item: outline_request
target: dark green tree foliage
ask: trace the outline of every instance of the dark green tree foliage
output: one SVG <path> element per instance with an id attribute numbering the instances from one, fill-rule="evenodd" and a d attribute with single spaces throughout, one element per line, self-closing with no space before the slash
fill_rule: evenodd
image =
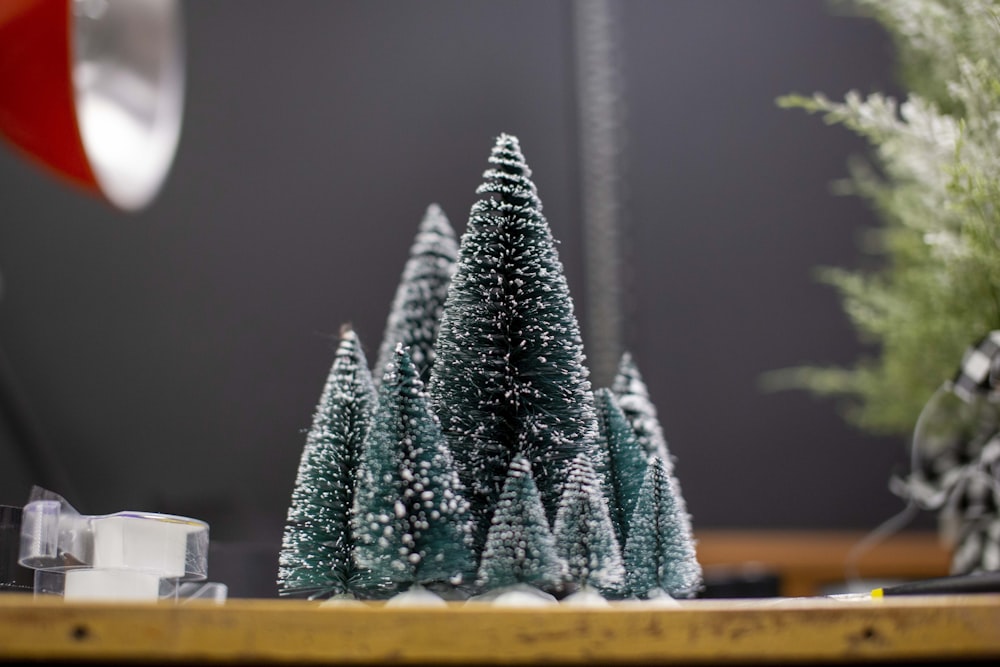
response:
<path id="1" fill-rule="evenodd" d="M 464 576 L 473 573 L 476 567 L 468 502 L 436 419 L 430 411 L 416 368 L 402 345 L 398 345 L 379 387 L 377 406 L 360 465 L 354 512 L 355 560 L 374 574 L 404 588 L 410 585 L 443 582 L 459 584 Z"/>
<path id="2" fill-rule="evenodd" d="M 631 425 L 648 456 L 657 456 L 661 458 L 677 492 L 677 499 L 680 505 L 680 514 L 688 522 L 688 515 L 680 484 L 675 472 L 674 458 L 671 454 L 658 418 L 656 409 L 650 398 L 647 387 L 632 356 L 626 351 L 620 361 L 618 372 L 612 386 L 612 390 L 623 413 Z"/>
<path id="3" fill-rule="evenodd" d="M 601 441 L 606 447 L 606 458 L 604 476 L 604 489 L 607 497 L 616 536 L 620 544 L 625 544 L 630 519 L 638 500 L 648 465 L 648 457 L 645 450 L 610 390 L 602 388 L 595 391 L 595 397 Z"/>
<path id="4" fill-rule="evenodd" d="M 620 360 L 618 370 L 611 387 L 619 406 L 636 433 L 648 456 L 660 456 L 672 473 L 672 462 L 662 428 L 658 419 L 656 409 L 650 398 L 647 386 L 641 376 L 638 368 L 630 353 L 624 352 Z"/>
<path id="5" fill-rule="evenodd" d="M 624 552 L 628 588 L 632 595 L 641 598 L 648 598 L 662 591 L 675 598 L 691 597 L 702 587 L 702 571 L 696 557 L 694 541 L 690 529 L 690 520 L 683 511 L 673 479 L 667 471 L 662 459 L 653 456 L 648 467 L 637 505 L 633 513 Z"/>
<path id="6" fill-rule="evenodd" d="M 509 466 L 514 457 L 522 454 L 531 464 L 548 516 L 554 517 L 567 465 L 580 451 L 593 452 L 596 424 L 577 320 L 556 248 L 517 139 L 505 134 L 498 137 L 483 184 L 476 191 L 482 198 L 473 206 L 444 309 L 429 390 L 436 411 L 471 496 L 474 513 L 481 520 L 477 543 L 481 545 L 489 509 L 496 504 Z"/>
<path id="7" fill-rule="evenodd" d="M 278 588 L 283 595 L 306 595 L 312 598 L 354 593 L 363 585 L 367 575 L 356 567 L 352 559 L 353 543 L 351 538 L 350 515 L 354 497 L 356 473 L 363 441 L 367 435 L 374 403 L 374 390 L 368 364 L 357 336 L 348 326 L 342 329 L 336 356 L 314 415 L 302 454 L 289 509 L 279 559 Z"/>
<path id="8" fill-rule="evenodd" d="M 602 485 L 587 456 L 579 454 L 571 464 L 553 529 L 558 554 L 567 564 L 569 580 L 581 587 L 588 587 L 604 591 L 615 592 L 623 588 L 625 575 L 620 548 L 615 533 Z"/>
<path id="9" fill-rule="evenodd" d="M 532 475 L 530 463 L 523 457 L 516 457 L 511 463 L 490 525 L 478 572 L 477 585 L 487 591 L 519 584 L 528 584 L 540 589 L 557 589 L 565 580 L 565 564 L 558 555 L 554 538 L 552 534 Z"/>
<path id="10" fill-rule="evenodd" d="M 438 331 L 441 315 L 457 254 L 457 244 L 454 230 L 438 204 L 431 204 L 426 210 L 411 248 L 390 310 L 374 371 L 380 375 L 389 363 L 397 344 L 402 344 L 408 351 L 424 383 L 428 381 L 434 357 L 434 344 Z M 381 377 L 376 377 L 376 385 Z"/>

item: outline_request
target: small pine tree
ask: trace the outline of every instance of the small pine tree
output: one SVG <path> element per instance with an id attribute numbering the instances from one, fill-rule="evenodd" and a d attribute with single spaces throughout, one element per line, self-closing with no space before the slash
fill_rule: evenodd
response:
<path id="1" fill-rule="evenodd" d="M 625 544 L 630 519 L 638 500 L 648 465 L 648 458 L 642 445 L 610 390 L 602 388 L 594 392 L 602 444 L 605 448 L 604 490 L 607 497 L 616 536 L 620 544 Z"/>
<path id="2" fill-rule="evenodd" d="M 357 336 L 349 327 L 343 327 L 333 364 L 315 412 L 302 454 L 289 509 L 279 559 L 278 588 L 282 595 L 306 595 L 312 598 L 357 593 L 367 576 L 355 566 L 352 557 L 353 545 L 350 528 L 350 513 L 354 498 L 356 473 L 362 444 L 368 433 L 374 400 L 374 390 L 366 359 Z"/>
<path id="3" fill-rule="evenodd" d="M 530 462 L 524 457 L 516 457 L 511 463 L 491 521 L 478 572 L 477 585 L 487 591 L 519 584 L 527 584 L 542 589 L 554 589 L 560 587 L 565 578 L 565 564 L 559 556 L 532 474 Z"/>
<path id="4" fill-rule="evenodd" d="M 556 248 L 517 138 L 504 134 L 499 137 L 489 159 L 491 166 L 477 192 L 483 197 L 473 206 L 443 313 L 429 389 L 432 402 L 469 491 L 475 515 L 480 519 L 476 545 L 482 545 L 489 509 L 495 506 L 512 459 L 523 454 L 532 466 L 548 517 L 554 517 L 567 465 L 581 451 L 593 452 L 596 435 L 596 422 L 577 320 Z"/>
<path id="5" fill-rule="evenodd" d="M 582 454 L 576 457 L 571 464 L 553 529 L 558 554 L 567 564 L 569 579 L 580 587 L 615 592 L 623 587 L 625 575 L 620 549 L 601 483 L 588 458 Z"/>
<path id="6" fill-rule="evenodd" d="M 632 595 L 641 598 L 651 597 L 662 591 L 675 598 L 692 597 L 702 587 L 702 571 L 696 557 L 694 541 L 689 527 L 690 521 L 678 500 L 679 496 L 672 477 L 668 473 L 662 459 L 653 456 L 646 473 L 637 505 L 633 513 L 624 553 L 628 589 Z"/>
<path id="7" fill-rule="evenodd" d="M 402 588 L 415 584 L 424 585 L 445 582 L 457 585 L 476 567 L 468 502 L 436 419 L 430 411 L 416 368 L 406 351 L 398 344 L 379 388 L 378 403 L 360 465 L 353 523 L 356 562 Z"/>
<path id="8" fill-rule="evenodd" d="M 648 456 L 659 456 L 667 466 L 668 470 L 672 472 L 672 461 L 655 406 L 651 401 L 647 386 L 641 376 L 637 365 L 629 352 L 625 352 L 621 357 L 616 375 L 611 386 L 611 390 L 617 400 L 618 404 L 628 420 L 644 448 Z"/>
<path id="9" fill-rule="evenodd" d="M 434 344 L 438 331 L 442 311 L 457 256 L 457 245 L 455 233 L 443 211 L 437 204 L 431 204 L 426 210 L 413 243 L 391 306 L 375 368 L 377 373 L 382 373 L 390 361 L 397 344 L 402 344 L 408 351 L 424 383 L 428 381 L 434 357 Z M 376 377 L 376 385 L 382 378 Z"/>
<path id="10" fill-rule="evenodd" d="M 648 456 L 656 456 L 661 458 L 677 492 L 677 498 L 680 505 L 680 514 L 687 521 L 688 515 L 680 484 L 675 471 L 674 459 L 670 451 L 657 415 L 656 409 L 650 398 L 648 389 L 640 374 L 637 364 L 629 353 L 625 351 L 620 361 L 618 372 L 611 388 L 623 412 L 643 446 Z"/>

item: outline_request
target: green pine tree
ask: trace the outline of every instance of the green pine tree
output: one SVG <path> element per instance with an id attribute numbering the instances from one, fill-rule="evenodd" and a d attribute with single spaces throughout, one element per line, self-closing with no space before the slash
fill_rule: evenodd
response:
<path id="1" fill-rule="evenodd" d="M 434 357 L 434 344 L 438 331 L 441 314 L 457 256 L 457 245 L 455 233 L 443 211 L 437 204 L 431 204 L 426 210 L 411 248 L 390 310 L 375 367 L 376 373 L 381 374 L 390 361 L 398 343 L 408 350 L 424 384 L 428 381 Z"/>
<path id="2" fill-rule="evenodd" d="M 865 251 L 879 257 L 872 270 L 825 268 L 818 275 L 839 290 L 845 312 L 868 351 L 849 367 L 800 367 L 771 372 L 764 380 L 771 388 L 801 387 L 841 398 L 848 419 L 868 432 L 911 435 L 924 404 L 942 382 L 952 377 L 966 348 L 1000 325 L 1000 121 L 1000 0 L 854 0 L 850 5 L 877 20 L 892 37 L 906 94 L 899 101 L 881 92 L 849 92 L 841 102 L 822 95 L 781 97 L 779 104 L 821 114 L 827 123 L 841 125 L 871 142 L 871 161 L 855 160 L 838 192 L 864 197 L 879 215 L 881 224 L 865 233 Z"/>
<path id="3" fill-rule="evenodd" d="M 367 575 L 356 567 L 352 558 L 353 546 L 350 528 L 350 513 L 354 498 L 356 473 L 362 444 L 368 432 L 374 401 L 374 390 L 366 359 L 357 336 L 349 327 L 343 327 L 334 361 L 315 412 L 302 454 L 289 509 L 279 559 L 278 587 L 282 595 L 304 595 L 314 598 L 357 593 L 366 583 Z"/>
<path id="4" fill-rule="evenodd" d="M 618 405 L 617 400 L 609 389 L 602 388 L 595 391 L 595 397 L 601 442 L 606 448 L 606 467 L 604 473 L 604 488 L 610 510 L 616 537 L 621 545 L 625 543 L 630 519 L 638 500 L 648 465 L 648 457 L 642 444 Z"/>
<path id="5" fill-rule="evenodd" d="M 656 456 L 660 458 L 677 491 L 677 498 L 680 505 L 680 515 L 687 520 L 688 515 L 680 484 L 676 474 L 674 461 L 657 415 L 656 407 L 651 401 L 648 389 L 631 354 L 626 351 L 621 358 L 618 370 L 611 389 L 623 413 L 632 427 L 648 456 Z"/>
<path id="6" fill-rule="evenodd" d="M 653 597 L 661 593 L 666 593 L 675 598 L 693 597 L 702 587 L 702 569 L 696 558 L 695 545 L 690 529 L 690 521 L 678 500 L 679 495 L 672 478 L 667 471 L 662 459 L 654 456 L 650 461 L 636 508 L 633 513 L 623 555 L 627 574 L 626 581 L 632 595 L 641 598 Z"/>
<path id="7" fill-rule="evenodd" d="M 625 575 L 620 548 L 601 483 L 588 457 L 580 453 L 571 464 L 553 529 L 558 554 L 567 564 L 569 580 L 581 588 L 592 588 L 603 591 L 616 592 L 623 588 Z"/>
<path id="8" fill-rule="evenodd" d="M 457 585 L 476 568 L 468 501 L 436 419 L 430 411 L 416 368 L 402 344 L 398 344 L 379 387 L 377 406 L 361 460 L 354 510 L 355 559 L 358 563 L 401 588 L 445 582 Z"/>
<path id="9" fill-rule="evenodd" d="M 660 456 L 670 469 L 672 461 L 655 406 L 651 401 L 648 389 L 640 373 L 637 365 L 629 352 L 624 352 L 620 360 L 616 375 L 611 386 L 611 390 L 617 400 L 618 404 L 634 430 L 648 456 Z"/>
<path id="10" fill-rule="evenodd" d="M 557 553 L 555 540 L 550 530 L 528 460 L 517 456 L 511 463 L 491 521 L 478 572 L 477 585 L 487 591 L 525 583 L 540 589 L 557 589 L 562 585 L 566 574 L 565 564 Z"/>
<path id="11" fill-rule="evenodd" d="M 434 406 L 470 494 L 475 516 L 481 520 L 476 544 L 482 544 L 489 509 L 495 506 L 512 459 L 522 454 L 531 463 L 548 517 L 554 517 L 567 465 L 581 451 L 593 452 L 597 426 L 577 320 L 554 242 L 517 139 L 505 133 L 498 138 L 489 160 L 491 166 L 477 192 L 482 198 L 473 206 L 443 313 L 429 389 Z"/>

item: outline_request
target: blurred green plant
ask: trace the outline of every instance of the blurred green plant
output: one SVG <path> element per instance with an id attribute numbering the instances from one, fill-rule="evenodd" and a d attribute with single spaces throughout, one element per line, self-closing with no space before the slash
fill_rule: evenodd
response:
<path id="1" fill-rule="evenodd" d="M 781 97 L 777 104 L 821 114 L 827 123 L 842 125 L 868 139 L 873 149 L 871 160 L 851 162 L 848 179 L 838 185 L 839 191 L 863 197 L 873 205 L 883 222 L 864 249 L 882 256 L 881 268 L 873 271 L 821 268 L 819 277 L 839 289 L 845 310 L 863 341 L 874 343 L 875 352 L 849 368 L 798 367 L 767 374 L 764 386 L 805 388 L 819 394 L 846 398 L 846 418 L 868 432 L 909 434 L 924 403 L 940 383 L 953 375 L 965 349 L 990 330 L 1000 328 L 1000 0 L 854 0 L 849 6 L 880 22 L 893 37 L 906 96 L 902 103 L 878 92 L 866 96 L 851 91 L 841 103 L 821 95 Z"/>

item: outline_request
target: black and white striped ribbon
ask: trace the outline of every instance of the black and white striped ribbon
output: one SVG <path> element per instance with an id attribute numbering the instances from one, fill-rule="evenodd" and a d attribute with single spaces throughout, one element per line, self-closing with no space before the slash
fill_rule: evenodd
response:
<path id="1" fill-rule="evenodd" d="M 994 330 L 965 352 L 960 368 L 952 382 L 952 391 L 965 401 L 997 392 L 997 385 L 1000 380 L 1000 330 Z"/>
<path id="2" fill-rule="evenodd" d="M 1000 329 L 991 332 L 965 351 L 955 378 L 943 385 L 925 407 L 914 433 L 912 470 L 905 480 L 893 480 L 893 490 L 925 509 L 937 511 L 942 538 L 954 546 L 952 569 L 955 574 L 1000 569 Z"/>

